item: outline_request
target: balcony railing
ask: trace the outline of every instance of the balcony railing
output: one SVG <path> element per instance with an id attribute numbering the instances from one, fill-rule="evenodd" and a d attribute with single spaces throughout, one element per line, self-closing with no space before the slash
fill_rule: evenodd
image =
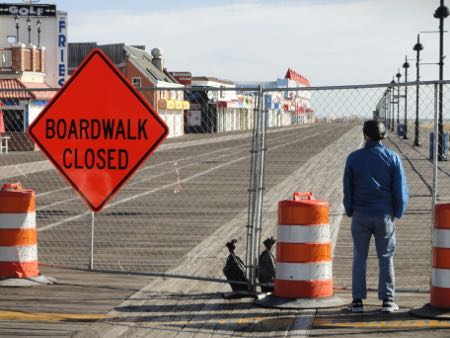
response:
<path id="1" fill-rule="evenodd" d="M 12 71 L 12 49 L 10 49 L 0 48 L 0 72 L 8 72 Z"/>

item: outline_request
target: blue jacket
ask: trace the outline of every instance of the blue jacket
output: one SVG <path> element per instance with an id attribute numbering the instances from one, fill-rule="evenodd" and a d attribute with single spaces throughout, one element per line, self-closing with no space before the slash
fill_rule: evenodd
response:
<path id="1" fill-rule="evenodd" d="M 366 213 L 372 215 L 384 215 L 388 214 L 400 219 L 407 207 L 409 195 L 407 182 L 403 167 L 399 155 L 390 149 L 386 147 L 379 141 L 370 140 L 366 142 L 364 148 L 352 152 L 347 158 L 344 173 L 343 183 L 344 187 L 344 196 L 343 200 L 345 211 L 348 216 L 352 215 L 354 211 Z"/>

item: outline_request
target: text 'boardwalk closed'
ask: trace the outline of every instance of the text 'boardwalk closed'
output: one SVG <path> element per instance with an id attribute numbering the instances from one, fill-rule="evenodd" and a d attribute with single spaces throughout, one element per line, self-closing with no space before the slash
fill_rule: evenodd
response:
<path id="1" fill-rule="evenodd" d="M 133 120 L 129 119 L 109 119 L 72 119 L 68 120 L 60 119 L 46 119 L 45 124 L 45 134 L 47 139 L 74 140 L 126 140 L 135 141 L 148 140 L 148 132 L 146 128 L 148 120 L 142 119 Z M 129 163 L 129 157 L 128 150 L 124 148 L 111 148 L 107 149 L 103 148 L 88 148 L 81 150 L 71 147 L 66 147 L 62 153 L 62 161 L 64 168 L 68 169 L 72 168 L 79 169 L 90 169 L 127 170 Z"/>

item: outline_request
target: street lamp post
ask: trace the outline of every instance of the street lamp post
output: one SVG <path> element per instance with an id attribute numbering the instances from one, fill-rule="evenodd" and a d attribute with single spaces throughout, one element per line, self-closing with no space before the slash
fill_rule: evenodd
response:
<path id="1" fill-rule="evenodd" d="M 424 49 L 423 45 L 420 42 L 420 36 L 418 33 L 417 38 L 417 43 L 414 45 L 413 50 L 416 51 L 416 108 L 415 129 L 415 135 L 414 146 L 421 146 L 419 139 L 419 91 L 420 69 L 420 51 Z"/>
<path id="2" fill-rule="evenodd" d="M 387 91 L 386 98 L 387 103 L 386 103 L 388 111 L 388 130 L 392 129 L 391 128 L 391 113 L 392 115 L 391 106 L 391 97 L 392 89 L 390 86 Z"/>
<path id="3" fill-rule="evenodd" d="M 408 104 L 407 97 L 407 92 L 408 88 L 406 84 L 407 83 L 408 69 L 410 66 L 408 62 L 407 61 L 407 56 L 405 56 L 405 61 L 402 66 L 405 70 L 405 91 L 404 111 L 404 134 L 403 139 L 408 139 L 407 130 L 408 132 L 407 123 L 408 125 L 407 114 L 407 102 Z"/>
<path id="4" fill-rule="evenodd" d="M 388 111 L 388 120 L 387 125 L 388 123 L 388 129 L 390 129 L 391 123 L 391 93 L 392 89 L 393 88 L 389 87 L 387 92 L 386 99 L 386 103 Z"/>
<path id="5" fill-rule="evenodd" d="M 394 131 L 395 129 L 395 89 L 392 85 L 391 90 L 391 124 L 390 122 L 391 131 Z M 391 82 L 391 84 L 395 84 L 394 78 Z"/>
<path id="6" fill-rule="evenodd" d="M 28 44 L 31 44 L 31 21 L 30 17 L 27 18 L 28 34 Z"/>
<path id="7" fill-rule="evenodd" d="M 398 86 L 397 89 L 397 123 L 397 129 L 400 123 L 400 113 L 399 115 L 400 107 L 400 86 Z M 398 70 L 396 75 L 397 79 L 397 82 L 399 85 L 400 81 L 401 75 Z"/>
<path id="8" fill-rule="evenodd" d="M 444 0 L 440 0 L 440 6 L 436 10 L 433 17 L 439 19 L 439 80 L 443 82 L 443 68 L 444 64 L 443 47 L 444 20 L 449 16 L 449 10 L 444 4 Z M 438 161 L 444 161 L 448 160 L 446 151 L 444 154 L 443 143 L 444 132 L 443 123 L 443 84 L 439 82 L 438 93 L 439 98 L 438 107 L 439 118 L 438 123 Z"/>
<path id="9" fill-rule="evenodd" d="M 389 119 L 388 121 L 389 116 L 389 112 L 388 108 L 389 108 L 388 104 L 389 92 L 389 87 L 384 91 L 382 100 L 383 100 L 384 119 L 384 123 L 387 129 L 388 127 L 389 129 Z"/>
<path id="10" fill-rule="evenodd" d="M 384 106 L 383 104 L 384 112 L 384 120 L 388 127 L 388 108 L 389 108 L 388 104 L 389 92 L 389 88 L 387 88 L 384 93 L 383 96 L 383 100 Z"/>
<path id="11" fill-rule="evenodd" d="M 19 40 L 19 18 L 18 14 L 16 14 L 15 19 L 16 35 L 16 41 L 17 43 L 21 42 Z"/>
<path id="12" fill-rule="evenodd" d="M 40 47 L 40 42 L 41 26 L 41 22 L 39 18 L 36 23 L 37 27 L 37 35 L 38 39 L 37 46 Z"/>

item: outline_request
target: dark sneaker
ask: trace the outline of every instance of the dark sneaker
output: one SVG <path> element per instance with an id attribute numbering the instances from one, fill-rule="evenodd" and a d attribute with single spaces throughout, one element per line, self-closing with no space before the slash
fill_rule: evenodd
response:
<path id="1" fill-rule="evenodd" d="M 348 310 L 355 313 L 360 313 L 364 312 L 363 305 L 363 303 L 361 299 L 355 299 L 347 306 L 347 310 Z"/>
<path id="2" fill-rule="evenodd" d="M 391 313 L 399 310 L 399 306 L 394 302 L 391 300 L 383 300 L 381 311 Z"/>

